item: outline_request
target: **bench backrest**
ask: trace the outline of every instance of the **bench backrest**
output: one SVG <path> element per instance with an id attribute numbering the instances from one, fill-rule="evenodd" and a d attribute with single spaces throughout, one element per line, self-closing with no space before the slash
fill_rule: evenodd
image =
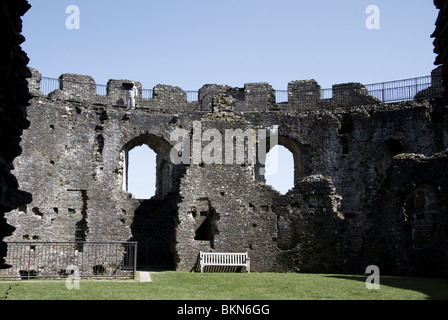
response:
<path id="1" fill-rule="evenodd" d="M 203 259 L 203 263 L 208 264 L 220 264 L 229 265 L 246 264 L 247 262 L 248 254 L 246 253 L 213 253 L 201 252 L 201 258 Z"/>

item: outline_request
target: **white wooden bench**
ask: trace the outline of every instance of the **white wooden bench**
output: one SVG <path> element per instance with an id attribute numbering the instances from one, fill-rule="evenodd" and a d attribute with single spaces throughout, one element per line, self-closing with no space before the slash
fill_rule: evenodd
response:
<path id="1" fill-rule="evenodd" d="M 247 252 L 245 253 L 226 253 L 204 252 L 200 252 L 200 262 L 201 274 L 205 266 L 241 266 L 245 267 L 247 272 L 250 273 L 250 259 Z"/>

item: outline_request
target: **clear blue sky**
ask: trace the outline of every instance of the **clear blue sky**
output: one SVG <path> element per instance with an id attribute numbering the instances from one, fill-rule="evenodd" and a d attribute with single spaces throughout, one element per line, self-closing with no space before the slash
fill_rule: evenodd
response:
<path id="1" fill-rule="evenodd" d="M 166 0 L 162 1 L 134 0 L 121 1 L 113 0 L 29 0 L 32 7 L 24 18 L 24 34 L 27 40 L 23 45 L 31 60 L 30 64 L 48 77 L 55 77 L 68 72 L 92 75 L 98 84 L 105 84 L 107 80 L 125 78 L 142 82 L 144 87 L 150 89 L 159 83 L 179 86 L 185 90 L 196 90 L 209 82 L 241 87 L 248 82 L 269 82 L 276 90 L 286 89 L 289 81 L 315 78 L 325 89 L 336 83 L 351 82 L 372 83 L 425 75 L 431 72 L 435 58 L 431 37 L 438 12 L 430 0 L 318 0 Z M 369 30 L 365 27 L 366 7 L 372 3 L 380 8 L 380 30 Z M 68 30 L 65 25 L 67 5 L 73 5 L 80 7 L 80 30 Z"/>
<path id="2" fill-rule="evenodd" d="M 207 83 L 226 84 L 240 88 L 249 82 L 268 82 L 277 90 L 287 89 L 288 81 L 314 79 L 325 89 L 337 83 L 358 82 L 366 84 L 428 75 L 434 68 L 435 56 L 431 37 L 438 12 L 430 0 L 225 0 L 167 0 L 163 1 L 131 0 L 124 1 L 110 0 L 29 0 L 32 7 L 24 17 L 24 35 L 27 41 L 22 45 L 30 58 L 30 65 L 38 69 L 44 76 L 57 78 L 64 73 L 90 74 L 98 84 L 105 84 L 110 79 L 127 79 L 140 81 L 147 90 L 158 84 L 176 85 L 186 90 L 197 90 Z M 80 10 L 80 30 L 66 29 L 66 7 L 76 4 Z M 368 30 L 364 23 L 369 15 L 365 12 L 368 5 L 376 5 L 380 10 L 380 30 Z"/>

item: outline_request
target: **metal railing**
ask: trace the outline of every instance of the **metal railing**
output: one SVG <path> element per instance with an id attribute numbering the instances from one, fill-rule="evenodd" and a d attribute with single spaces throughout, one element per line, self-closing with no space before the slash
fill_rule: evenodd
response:
<path id="1" fill-rule="evenodd" d="M 423 98 L 424 94 L 424 90 L 430 90 L 425 94 L 430 95 L 438 95 L 443 90 L 442 88 L 441 79 L 438 79 L 431 76 L 423 76 L 414 78 L 370 84 L 364 86 L 368 92 L 369 95 L 377 99 L 383 103 L 388 103 L 413 100 L 421 93 Z M 328 101 L 333 98 L 333 88 L 325 88 L 321 90 L 321 99 L 324 101 Z M 288 102 L 288 90 L 277 90 L 277 103 Z"/>
<path id="2" fill-rule="evenodd" d="M 408 79 L 370 84 L 363 86 L 367 92 L 366 96 L 374 98 L 371 102 L 388 103 L 413 100 L 417 98 L 429 98 L 441 95 L 442 90 L 442 81 L 438 77 L 430 76 L 426 76 Z M 89 99 L 96 98 L 100 99 L 106 97 L 115 103 L 121 101 L 119 104 L 124 104 L 125 96 L 121 87 L 97 84 L 93 87 L 92 83 L 72 83 L 68 80 L 64 80 L 44 77 L 41 78 L 39 90 L 42 94 L 51 97 L 68 100 Z M 359 102 L 348 94 L 344 97 L 336 97 L 335 88 L 322 88 L 320 94 L 320 99 L 313 98 L 312 102 L 316 102 L 321 105 L 340 105 L 349 104 L 354 101 Z M 291 102 L 291 96 L 289 90 L 275 90 L 275 104 L 279 104 Z M 153 89 L 141 89 L 139 100 L 142 101 L 155 98 Z M 200 96 L 198 91 L 184 91 L 187 102 L 193 102 L 200 101 Z M 294 99 L 306 102 L 309 97 L 309 93 L 304 93 L 304 97 L 300 97 L 295 96 Z M 244 100 L 245 91 L 233 92 L 229 91 L 225 93 L 232 95 L 242 95 Z M 260 95 L 267 94 L 266 92 L 257 92 L 256 94 Z M 65 82 L 65 86 L 63 90 L 61 89 Z M 253 97 L 253 93 L 247 95 Z"/>
<path id="3" fill-rule="evenodd" d="M 17 278 L 22 279 L 45 278 L 63 278 L 70 275 L 70 270 L 77 269 L 81 278 L 112 277 L 134 278 L 135 276 L 137 261 L 137 242 L 27 242 L 7 242 L 7 250 L 6 263 L 12 267 L 6 269 L 0 270 L 0 278 Z"/>
<path id="4" fill-rule="evenodd" d="M 424 76 L 415 78 L 371 84 L 365 86 L 369 92 L 369 95 L 375 97 L 384 103 L 387 103 L 403 101 L 414 100 L 417 95 L 425 90 L 432 89 L 427 93 L 430 95 L 439 94 L 442 90 L 441 79 L 436 79 L 431 76 Z"/>

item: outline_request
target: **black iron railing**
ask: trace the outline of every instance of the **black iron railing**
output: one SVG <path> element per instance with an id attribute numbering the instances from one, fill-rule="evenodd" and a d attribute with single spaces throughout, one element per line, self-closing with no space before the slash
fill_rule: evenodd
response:
<path id="1" fill-rule="evenodd" d="M 442 92 L 442 82 L 440 78 L 433 75 L 401 80 L 384 82 L 365 85 L 355 84 L 353 88 L 350 88 L 350 84 L 338 85 L 328 88 L 322 89 L 316 94 L 308 92 L 304 92 L 299 94 L 295 93 L 293 97 L 289 90 L 274 90 L 274 99 L 267 99 L 267 103 L 279 104 L 297 101 L 308 103 L 312 102 L 322 106 L 331 105 L 349 105 L 355 103 L 363 103 L 367 104 L 378 103 L 388 103 L 412 100 L 422 98 L 429 98 L 440 96 Z M 114 104 L 126 104 L 125 94 L 121 88 L 113 85 L 105 85 L 79 82 L 75 83 L 66 80 L 43 77 L 40 81 L 39 90 L 43 95 L 58 99 L 69 100 L 87 100 L 107 98 Z M 244 99 L 244 96 L 251 97 L 248 99 L 253 99 L 257 95 L 261 96 L 272 93 L 260 92 L 250 93 L 242 91 L 226 91 L 229 95 Z M 192 102 L 201 101 L 208 96 L 200 96 L 199 91 L 185 91 L 185 102 Z M 154 90 L 150 89 L 141 89 L 137 98 L 137 103 L 154 98 Z M 356 99 L 361 96 L 368 96 L 374 99 Z"/>
<path id="2" fill-rule="evenodd" d="M 69 276 L 74 269 L 78 270 L 80 278 L 97 277 L 115 277 L 134 278 L 137 264 L 137 242 L 29 242 L 8 242 L 6 262 L 11 268 L 0 270 L 0 278 L 19 278 L 23 279 L 42 278 L 63 278 Z"/>

